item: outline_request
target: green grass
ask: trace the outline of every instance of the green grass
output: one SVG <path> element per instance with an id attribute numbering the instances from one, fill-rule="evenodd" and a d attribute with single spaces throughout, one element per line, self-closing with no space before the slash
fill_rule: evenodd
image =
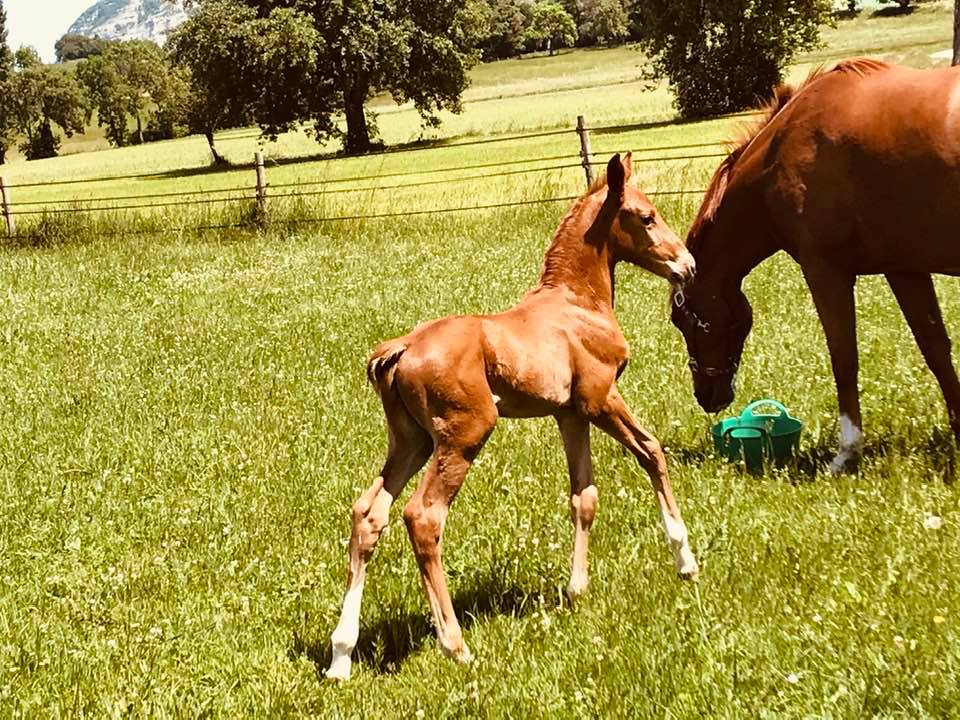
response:
<path id="1" fill-rule="evenodd" d="M 442 658 L 432 639 L 425 602 L 398 508 L 370 568 L 354 679 L 341 688 L 321 679 L 345 577 L 348 507 L 379 469 L 385 446 L 382 411 L 362 372 L 369 348 L 431 316 L 504 309 L 536 281 L 543 251 L 565 206 L 557 205 L 248 232 L 132 234 L 138 230 L 239 218 L 239 212 L 186 208 L 46 225 L 44 245 L 10 241 L 0 249 L 0 482 L 5 500 L 0 531 L 0 713 L 11 716 L 194 716 L 445 717 L 765 717 L 958 716 L 960 664 L 960 495 L 947 464 L 953 450 L 939 393 L 883 281 L 865 277 L 858 286 L 863 403 L 868 446 L 859 474 L 835 479 L 824 473 L 837 432 L 833 383 L 821 330 L 797 268 L 784 256 L 763 264 L 745 283 L 757 316 L 739 379 L 738 403 L 773 394 L 806 422 L 799 465 L 754 478 L 714 456 L 706 433 L 710 421 L 693 402 L 681 338 L 668 322 L 665 283 L 629 266 L 619 269 L 618 314 L 633 353 L 620 388 L 637 415 L 667 446 L 674 488 L 704 572 L 696 585 L 675 581 L 649 484 L 630 457 L 596 433 L 593 460 L 602 502 L 591 545 L 591 590 L 575 610 L 561 600 L 572 545 L 562 448 L 552 420 L 503 421 L 475 465 L 449 517 L 444 561 L 475 664 L 464 669 Z M 473 104 L 443 136 L 565 126 L 580 112 L 595 124 L 669 114 L 668 97 L 614 85 L 522 97 L 519 86 L 539 83 L 504 63 L 505 98 Z M 276 217 L 400 210 L 565 195 L 582 189 L 582 173 L 575 170 L 274 204 Z M 573 136 L 268 168 L 271 182 L 420 170 L 577 151 Z M 191 140 L 10 166 L 13 182 L 202 166 L 203 141 Z M 825 49 L 894 45 L 917 24 L 938 20 L 917 42 L 949 36 L 949 12 L 924 7 L 909 18 L 851 21 L 855 42 L 838 30 Z M 599 151 L 720 140 L 732 133 L 734 119 L 594 136 Z M 67 197 L 251 185 L 251 169 L 69 188 Z M 637 163 L 645 188 L 702 187 L 717 161 Z M 691 222 L 699 198 L 663 198 L 658 204 L 678 233 Z M 413 118 L 403 109 L 381 118 L 386 137 L 408 140 Z M 937 282 L 948 324 L 960 314 L 960 286 L 945 279 Z M 245 162 L 256 141 L 239 131 L 224 140 L 230 157 Z M 269 152 L 276 157 L 316 153 L 312 143 L 293 135 Z M 590 62 L 621 50 L 565 55 L 556 60 Z M 41 188 L 14 198 L 60 198 L 65 189 Z M 474 89 L 494 96 L 493 74 Z M 943 518 L 940 530 L 924 526 L 932 515 Z"/>

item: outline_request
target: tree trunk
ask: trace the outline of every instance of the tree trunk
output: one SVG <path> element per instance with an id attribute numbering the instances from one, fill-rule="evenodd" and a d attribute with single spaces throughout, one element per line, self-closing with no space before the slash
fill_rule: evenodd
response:
<path id="1" fill-rule="evenodd" d="M 953 56 L 952 61 L 952 65 L 956 65 L 960 64 L 960 0 L 955 0 L 954 25 Z"/>
<path id="2" fill-rule="evenodd" d="M 6 156 L 7 148 L 4 144 L 0 143 L 0 165 L 6 164 Z"/>
<path id="3" fill-rule="evenodd" d="M 368 86 L 362 82 L 356 82 L 345 95 L 345 114 L 347 126 L 347 135 L 344 148 L 348 154 L 355 154 L 368 152 L 371 147 L 370 135 L 364 108 L 368 93 Z"/>
<path id="4" fill-rule="evenodd" d="M 143 144 L 144 142 L 143 130 L 141 113 L 138 111 L 136 114 L 138 144 Z"/>
<path id="5" fill-rule="evenodd" d="M 214 134 L 212 129 L 206 129 L 205 134 L 213 159 L 213 163 L 216 165 L 225 165 L 226 161 L 218 152 L 215 146 Z"/>

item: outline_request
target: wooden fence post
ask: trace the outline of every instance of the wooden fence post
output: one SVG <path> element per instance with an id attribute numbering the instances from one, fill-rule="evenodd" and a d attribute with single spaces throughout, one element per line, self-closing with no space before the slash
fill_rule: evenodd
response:
<path id="1" fill-rule="evenodd" d="M 591 160 L 591 154 L 589 132 L 586 125 L 584 116 L 580 115 L 577 118 L 577 133 L 580 138 L 582 163 L 585 173 L 588 188 L 594 183 L 594 175 Z"/>
<path id="2" fill-rule="evenodd" d="M 267 189 L 266 174 L 263 155 L 262 151 L 257 151 L 255 155 L 256 169 L 256 188 L 257 220 L 258 224 L 265 225 L 267 220 L 268 201 L 267 196 Z"/>
<path id="3" fill-rule="evenodd" d="M 2 206 L 7 228 L 7 234 L 12 237 L 16 232 L 16 225 L 15 216 L 12 211 L 10 206 L 9 191 L 4 177 L 0 176 L 0 199 L 2 199 Z"/>

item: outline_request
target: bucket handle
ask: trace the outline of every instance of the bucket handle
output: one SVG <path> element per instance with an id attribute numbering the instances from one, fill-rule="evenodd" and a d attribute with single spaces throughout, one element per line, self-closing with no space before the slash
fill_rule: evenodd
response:
<path id="1" fill-rule="evenodd" d="M 767 399 L 763 399 L 752 402 L 744 408 L 741 414 L 741 418 L 750 419 L 760 417 L 768 417 L 772 418 L 779 417 L 789 417 L 789 412 L 782 404 L 775 400 Z M 758 415 L 754 412 L 755 408 L 769 406 L 779 410 L 779 415 L 770 415 L 765 413 Z"/>

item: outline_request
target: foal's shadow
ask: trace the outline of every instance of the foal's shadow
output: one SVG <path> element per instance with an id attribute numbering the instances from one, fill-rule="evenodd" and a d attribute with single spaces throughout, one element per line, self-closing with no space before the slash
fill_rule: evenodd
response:
<path id="1" fill-rule="evenodd" d="M 379 673 L 396 674 L 405 659 L 433 641 L 435 633 L 426 608 L 420 612 L 405 611 L 376 621 L 373 625 L 363 626 L 353 656 L 354 661 L 364 664 Z M 541 591 L 510 584 L 489 576 L 477 575 L 467 580 L 467 586 L 456 593 L 453 600 L 462 629 L 467 630 L 480 618 L 502 615 L 517 617 L 529 614 L 537 608 L 536 597 Z M 295 632 L 289 654 L 293 656 L 303 655 L 314 663 L 321 678 L 331 660 L 331 647 L 327 637 L 306 641 Z"/>

